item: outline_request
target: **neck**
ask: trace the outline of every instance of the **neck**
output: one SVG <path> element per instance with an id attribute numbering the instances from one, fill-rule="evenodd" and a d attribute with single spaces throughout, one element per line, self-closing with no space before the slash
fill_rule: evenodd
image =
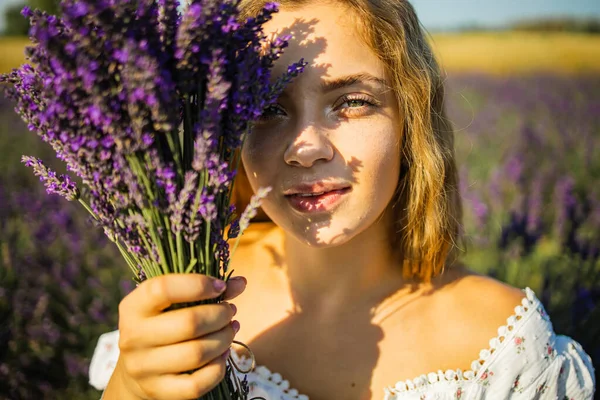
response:
<path id="1" fill-rule="evenodd" d="M 346 314 L 362 306 L 374 307 L 401 287 L 407 286 L 407 282 L 403 280 L 399 262 L 391 250 L 385 218 L 381 218 L 379 221 L 347 242 L 333 247 L 321 248 L 311 247 L 286 234 L 284 238 L 285 266 L 284 271 L 295 306 L 298 311 L 314 315 L 318 318 L 331 318 L 336 315 Z"/>

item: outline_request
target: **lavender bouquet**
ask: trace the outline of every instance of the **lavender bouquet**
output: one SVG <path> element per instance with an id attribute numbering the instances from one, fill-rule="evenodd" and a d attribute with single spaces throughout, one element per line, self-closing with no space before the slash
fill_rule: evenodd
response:
<path id="1" fill-rule="evenodd" d="M 33 45 L 25 51 L 30 63 L 0 77 L 0 83 L 9 83 L 5 93 L 16 102 L 16 110 L 30 128 L 51 146 L 75 178 L 52 171 L 37 158 L 24 156 L 22 160 L 44 182 L 47 191 L 81 203 L 90 213 L 94 221 L 116 245 L 138 282 L 167 273 L 201 273 L 227 280 L 233 271 L 228 271 L 230 255 L 228 241 L 241 235 L 269 188 L 260 189 L 239 219 L 230 203 L 234 177 L 240 161 L 240 149 L 252 123 L 277 97 L 286 84 L 304 68 L 303 60 L 289 66 L 287 73 L 275 80 L 271 80 L 271 68 L 286 46 L 289 37 L 267 38 L 261 27 L 277 9 L 276 4 L 268 3 L 258 17 L 239 22 L 238 0 L 193 0 L 184 5 L 175 0 L 63 0 L 60 5 L 61 18 L 25 8 L 22 14 L 31 20 L 30 35 Z M 213 399 L 238 399 L 247 397 L 248 388 L 237 380 L 230 364 L 225 380 L 205 397 Z"/>

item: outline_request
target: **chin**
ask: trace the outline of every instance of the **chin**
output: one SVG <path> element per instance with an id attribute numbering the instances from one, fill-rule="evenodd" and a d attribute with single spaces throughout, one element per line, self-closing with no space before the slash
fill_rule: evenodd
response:
<path id="1" fill-rule="evenodd" d="M 301 241 L 306 245 L 313 248 L 329 248 L 342 245 L 350 241 L 354 235 L 352 235 L 350 229 L 335 229 L 331 227 L 313 227 L 315 228 L 310 228 L 303 233 L 295 234 L 296 238 Z"/>
<path id="2" fill-rule="evenodd" d="M 293 237 L 299 242 L 311 248 L 329 248 L 339 246 L 349 242 L 367 228 L 367 226 L 356 225 L 356 221 L 361 218 L 354 218 L 350 220 L 344 216 L 334 214 L 332 215 L 316 215 L 303 217 L 299 216 L 287 216 L 282 219 L 277 217 L 272 220 L 288 234 Z"/>

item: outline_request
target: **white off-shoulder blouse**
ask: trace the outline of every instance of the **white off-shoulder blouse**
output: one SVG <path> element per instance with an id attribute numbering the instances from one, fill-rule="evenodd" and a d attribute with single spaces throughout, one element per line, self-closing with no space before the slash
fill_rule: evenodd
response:
<path id="1" fill-rule="evenodd" d="M 593 400 L 595 389 L 595 377 L 591 359 L 578 342 L 569 337 L 555 334 L 550 320 L 542 304 L 531 289 L 525 288 L 526 296 L 505 325 L 498 329 L 498 335 L 490 340 L 488 349 L 481 350 L 478 359 L 473 361 L 469 371 L 454 370 L 434 371 L 406 381 L 398 381 L 395 385 L 382 388 L 382 399 L 387 400 L 426 400 L 524 399 Z M 299 393 L 280 374 L 272 372 L 264 366 L 258 366 L 246 376 L 250 387 L 250 397 L 263 397 L 269 400 L 308 400 L 308 396 Z M 100 390 L 105 389 L 118 357 L 118 330 L 101 336 L 93 356 L 89 372 L 91 385 Z M 232 356 L 241 369 L 247 370 L 251 360 L 232 351 Z M 238 373 L 241 380 L 245 377 Z"/>

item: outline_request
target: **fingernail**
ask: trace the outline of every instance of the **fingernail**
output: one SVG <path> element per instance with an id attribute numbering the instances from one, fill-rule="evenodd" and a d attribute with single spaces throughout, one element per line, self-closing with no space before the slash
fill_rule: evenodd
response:
<path id="1" fill-rule="evenodd" d="M 222 354 L 222 358 L 226 361 L 229 356 L 231 352 L 231 348 L 230 347 L 227 351 Z"/>
<path id="2" fill-rule="evenodd" d="M 240 325 L 239 321 L 236 320 L 232 322 L 232 328 L 234 332 L 234 334 L 236 334 L 238 333 L 240 329 Z"/>
<path id="3" fill-rule="evenodd" d="M 230 280 L 243 281 L 245 285 L 246 283 L 247 285 L 247 279 L 245 277 L 241 276 L 234 276 L 236 277 L 231 277 Z"/>
<path id="4" fill-rule="evenodd" d="M 233 316 L 235 316 L 237 312 L 237 308 L 234 304 L 230 303 L 230 306 L 233 311 Z"/>
<path id="5" fill-rule="evenodd" d="M 221 292 L 226 289 L 226 284 L 224 281 L 215 279 L 213 282 L 213 285 L 216 291 L 220 293 Z"/>

